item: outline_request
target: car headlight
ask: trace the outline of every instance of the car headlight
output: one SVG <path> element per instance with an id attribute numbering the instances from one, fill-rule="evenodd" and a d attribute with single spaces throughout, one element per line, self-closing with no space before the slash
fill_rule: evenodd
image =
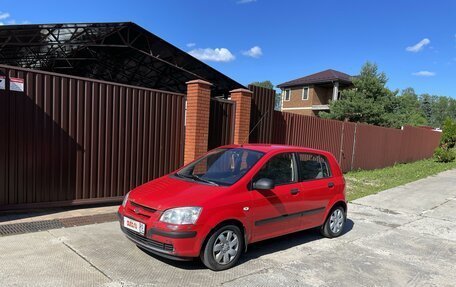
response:
<path id="1" fill-rule="evenodd" d="M 202 209 L 201 207 L 181 207 L 177 208 L 174 208 L 166 210 L 162 215 L 160 219 L 160 221 L 167 223 L 174 224 L 195 224 L 198 219 Z"/>
<path id="2" fill-rule="evenodd" d="M 128 199 L 130 192 L 128 192 L 125 196 L 122 203 L 122 206 L 125 207 L 128 200 Z"/>

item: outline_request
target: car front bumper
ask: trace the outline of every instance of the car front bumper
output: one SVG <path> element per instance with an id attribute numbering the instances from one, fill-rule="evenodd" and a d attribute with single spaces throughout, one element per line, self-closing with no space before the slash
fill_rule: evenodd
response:
<path id="1" fill-rule="evenodd" d="M 118 214 L 119 218 L 120 228 L 127 238 L 133 242 L 142 249 L 154 254 L 170 259 L 183 261 L 192 259 L 199 256 L 202 241 L 201 240 L 197 231 L 193 230 L 176 230 L 178 231 L 165 230 L 154 227 L 149 228 L 147 222 L 142 222 L 146 224 L 146 236 L 142 235 L 134 231 L 128 229 L 123 226 L 123 218 L 124 216 L 120 210 Z M 137 220 L 139 220 L 130 214 L 124 214 L 128 217 Z"/>

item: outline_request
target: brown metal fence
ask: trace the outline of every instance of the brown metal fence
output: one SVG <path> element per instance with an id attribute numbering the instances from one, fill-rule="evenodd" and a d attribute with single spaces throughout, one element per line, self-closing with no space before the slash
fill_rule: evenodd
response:
<path id="1" fill-rule="evenodd" d="M 184 130 L 184 95 L 81 78 L 17 68 L 0 65 L 0 74 L 7 78 L 4 90 L 0 85 L 0 210 L 42 206 L 74 204 L 114 201 L 121 199 L 124 194 L 135 186 L 165 174 L 179 167 L 183 162 Z M 10 78 L 24 78 L 24 91 L 10 91 Z"/>
<path id="2" fill-rule="evenodd" d="M 431 157 L 440 140 L 441 133 L 422 128 L 406 126 L 402 130 L 368 125 L 330 120 L 314 117 L 274 111 L 274 122 L 271 143 L 302 146 L 330 151 L 338 160 L 344 172 L 356 169 L 375 169 L 390 166 L 396 163 L 410 162 Z"/>
<path id="3" fill-rule="evenodd" d="M 208 140 L 208 150 L 224 145 L 232 144 L 234 137 L 234 122 L 235 112 L 236 106 L 234 102 L 229 100 L 218 98 L 211 98 L 210 107 L 209 123 Z"/>
<path id="4" fill-rule="evenodd" d="M 253 85 L 249 85 L 248 87 L 251 92 L 252 90 L 251 114 L 250 125 L 251 133 L 249 137 L 249 143 L 261 143 L 270 142 L 272 137 L 273 114 L 275 102 L 275 91 L 271 89 L 260 87 Z"/>

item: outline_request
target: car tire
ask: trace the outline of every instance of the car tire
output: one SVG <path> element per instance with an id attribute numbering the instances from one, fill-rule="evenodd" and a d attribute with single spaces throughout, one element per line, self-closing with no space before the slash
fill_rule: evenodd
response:
<path id="1" fill-rule="evenodd" d="M 204 265 L 208 268 L 214 271 L 220 271 L 228 269 L 235 265 L 241 256 L 244 249 L 244 237 L 239 227 L 232 225 L 224 225 L 215 230 L 210 236 L 203 248 L 200 257 Z"/>
<path id="2" fill-rule="evenodd" d="M 341 206 L 337 206 L 331 210 L 325 222 L 322 226 L 320 231 L 323 236 L 328 238 L 332 238 L 340 236 L 343 232 L 345 227 L 346 218 L 346 214 L 344 208 Z"/>

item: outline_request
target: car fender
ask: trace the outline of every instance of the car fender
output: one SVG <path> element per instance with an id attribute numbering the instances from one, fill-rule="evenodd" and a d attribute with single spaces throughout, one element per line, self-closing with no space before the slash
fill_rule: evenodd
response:
<path id="1" fill-rule="evenodd" d="M 238 210 L 234 208 L 226 207 L 222 208 L 214 209 L 207 213 L 211 215 L 211 216 L 205 219 L 205 224 L 201 228 L 201 238 L 202 240 L 201 245 L 204 243 L 210 233 L 219 225 L 223 222 L 232 220 L 240 222 L 244 226 L 245 238 L 248 242 L 250 238 L 249 230 L 248 221 L 246 214 L 243 210 Z"/>
<path id="2" fill-rule="evenodd" d="M 347 205 L 347 203 L 343 195 L 341 194 L 336 194 L 329 202 L 325 211 L 324 220 L 322 224 L 323 224 L 329 214 L 331 210 L 335 205 L 339 203 L 343 203 L 346 207 Z M 347 214 L 347 209 L 346 212 Z"/>

